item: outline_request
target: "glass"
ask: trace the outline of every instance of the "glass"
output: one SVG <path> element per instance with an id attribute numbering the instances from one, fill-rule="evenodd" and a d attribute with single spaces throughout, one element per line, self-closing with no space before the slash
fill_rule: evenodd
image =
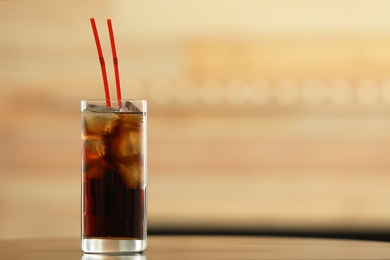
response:
<path id="1" fill-rule="evenodd" d="M 147 240 L 146 204 L 147 176 L 147 109 L 145 100 L 122 100 L 121 105 L 115 100 L 111 100 L 112 108 L 106 107 L 106 100 L 83 100 L 81 104 L 82 124 L 82 238 L 81 246 L 84 253 L 112 253 L 141 252 L 146 248 Z"/>

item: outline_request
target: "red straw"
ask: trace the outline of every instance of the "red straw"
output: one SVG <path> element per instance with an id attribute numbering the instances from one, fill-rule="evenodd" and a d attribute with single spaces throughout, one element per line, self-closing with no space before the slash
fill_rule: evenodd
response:
<path id="1" fill-rule="evenodd" d="M 109 33 L 111 45 L 113 60 L 115 74 L 116 86 L 117 95 L 118 103 L 119 107 L 122 103 L 122 98 L 120 82 L 119 70 L 117 54 L 116 50 L 114 34 L 112 24 L 111 19 L 108 19 L 107 22 Z"/>
<path id="2" fill-rule="evenodd" d="M 108 107 L 111 107 L 110 93 L 109 88 L 105 63 L 101 46 L 97 29 L 96 24 L 94 18 L 92 18 L 90 19 L 93 31 L 97 49 L 102 72 L 104 86 L 106 99 L 106 103 Z"/>

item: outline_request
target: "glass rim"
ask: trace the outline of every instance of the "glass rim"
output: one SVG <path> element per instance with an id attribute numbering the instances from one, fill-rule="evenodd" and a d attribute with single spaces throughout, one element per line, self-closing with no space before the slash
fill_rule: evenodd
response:
<path id="1" fill-rule="evenodd" d="M 122 102 L 126 102 L 127 101 L 132 103 L 136 106 L 142 111 L 140 112 L 146 113 L 147 111 L 147 100 L 143 99 L 126 99 L 122 98 L 120 101 Z M 80 103 L 81 103 L 81 111 L 85 110 L 87 105 L 91 104 L 102 105 L 106 105 L 107 101 L 106 99 L 82 99 Z M 118 105 L 120 100 L 116 99 L 110 99 L 111 104 L 114 104 Z"/>
<path id="2" fill-rule="evenodd" d="M 96 99 L 81 99 L 82 102 L 106 102 L 107 100 L 107 99 L 98 98 Z M 138 99 L 132 98 L 126 99 L 128 98 L 122 98 L 121 101 L 131 101 L 144 102 L 148 101 L 145 99 Z M 110 99 L 108 100 L 113 101 L 118 102 L 118 99 Z"/>

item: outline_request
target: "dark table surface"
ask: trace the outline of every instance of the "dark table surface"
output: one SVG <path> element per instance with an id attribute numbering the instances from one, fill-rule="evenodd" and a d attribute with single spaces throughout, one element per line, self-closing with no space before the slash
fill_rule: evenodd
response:
<path id="1" fill-rule="evenodd" d="M 390 243 L 386 242 L 334 239 L 303 238 L 265 237 L 247 236 L 148 236 L 148 248 L 142 254 L 117 256 L 103 255 L 83 255 L 80 249 L 80 238 L 32 239 L 18 239 L 0 240 L 0 260 L 19 260 L 23 259 L 36 260 L 59 260 L 64 259 L 68 260 L 79 259 L 83 260 L 98 259 L 127 259 L 131 260 L 178 259 L 238 259 L 242 260 L 251 259 L 353 259 L 390 259 Z"/>

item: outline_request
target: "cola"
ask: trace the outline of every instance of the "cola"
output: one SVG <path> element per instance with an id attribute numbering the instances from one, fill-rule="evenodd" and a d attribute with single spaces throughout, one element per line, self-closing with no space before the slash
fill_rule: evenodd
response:
<path id="1" fill-rule="evenodd" d="M 128 251 L 142 251 L 132 248 L 137 246 L 133 241 L 144 241 L 146 246 L 146 168 L 146 109 L 141 110 L 131 102 L 126 101 L 118 108 L 110 108 L 94 100 L 93 104 L 84 103 L 82 110 L 82 238 L 85 245 L 84 252 L 90 251 L 98 245 L 93 243 L 98 239 L 109 245 L 123 240 L 129 242 Z M 105 252 L 103 247 L 97 250 Z"/>

